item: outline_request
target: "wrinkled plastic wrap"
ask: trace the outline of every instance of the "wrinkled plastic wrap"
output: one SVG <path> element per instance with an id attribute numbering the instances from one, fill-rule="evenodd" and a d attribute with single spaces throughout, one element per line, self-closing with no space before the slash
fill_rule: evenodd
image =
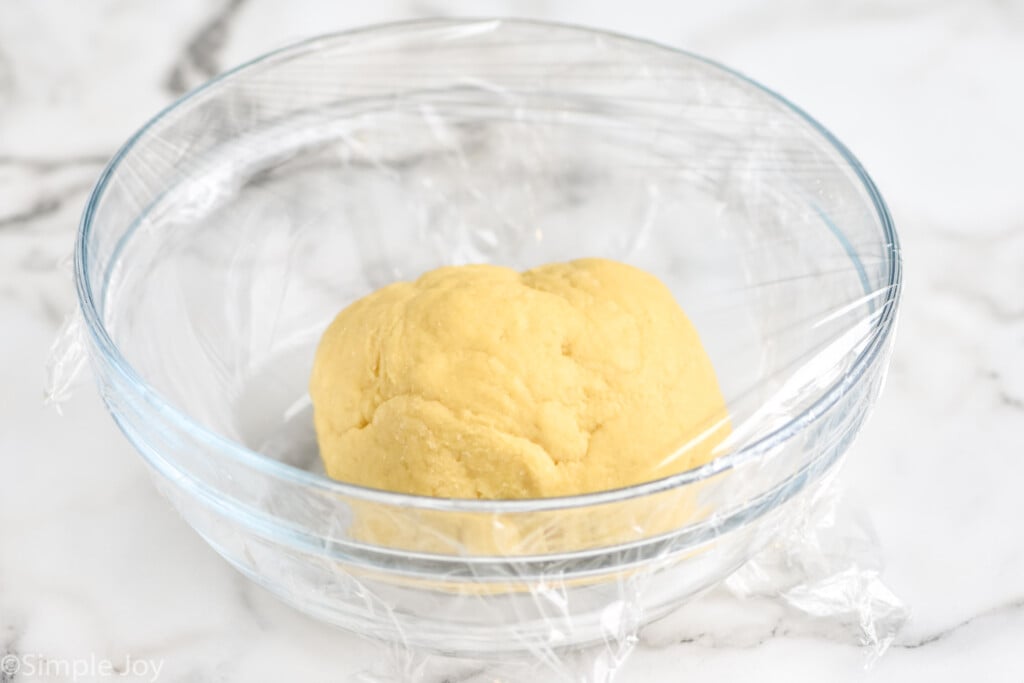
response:
<path id="1" fill-rule="evenodd" d="M 114 157 L 86 208 L 75 256 L 81 311 L 54 346 L 49 395 L 61 401 L 87 359 L 113 418 L 151 466 L 156 483 L 207 542 L 243 573 L 310 615 L 388 644 L 383 677 L 429 681 L 439 667 L 488 672 L 496 680 L 609 680 L 636 644 L 642 629 L 724 581 L 735 596 L 771 595 L 815 619 L 833 619 L 874 655 L 884 652 L 905 614 L 881 582 L 871 543 L 835 525 L 827 483 L 882 388 L 901 283 L 899 249 L 886 209 L 860 166 L 831 136 L 783 100 L 716 64 L 647 43 L 585 29 L 517 21 L 431 21 L 387 26 L 317 39 L 274 53 L 191 93 L 148 124 Z M 698 329 L 726 396 L 732 432 L 707 465 L 657 482 L 570 498 L 511 501 L 445 500 L 363 489 L 327 479 L 320 468 L 306 387 L 318 338 L 340 308 L 377 288 L 445 264 L 492 262 L 522 269 L 585 256 L 611 257 L 644 268 L 665 282 Z"/>

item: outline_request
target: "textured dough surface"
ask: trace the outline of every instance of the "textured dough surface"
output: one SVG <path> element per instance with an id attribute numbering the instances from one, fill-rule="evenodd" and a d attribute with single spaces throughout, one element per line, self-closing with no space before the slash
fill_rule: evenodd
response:
<path id="1" fill-rule="evenodd" d="M 724 402 L 710 362 L 693 327 L 669 291 L 655 276 L 634 267 L 600 258 L 541 266 L 523 273 L 493 265 L 444 266 L 410 282 L 393 283 L 344 308 L 324 333 L 316 354 L 310 388 L 321 455 L 329 477 L 373 488 L 438 497 L 499 499 L 549 497 L 612 489 L 664 477 L 706 463 L 728 429 Z"/>

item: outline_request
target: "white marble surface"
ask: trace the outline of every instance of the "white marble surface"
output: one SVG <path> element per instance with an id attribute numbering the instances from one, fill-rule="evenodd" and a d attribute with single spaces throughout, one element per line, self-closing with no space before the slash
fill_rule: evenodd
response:
<path id="1" fill-rule="evenodd" d="M 10 0 L 0 3 L 0 657 L 10 653 L 42 670 L 44 661 L 94 662 L 78 680 L 104 680 L 100 659 L 119 665 L 126 680 L 202 681 L 341 680 L 379 663 L 380 652 L 297 614 L 238 576 L 196 537 L 152 488 L 141 462 L 108 418 L 91 386 L 80 387 L 59 416 L 42 402 L 43 370 L 50 342 L 73 301 L 68 258 L 79 213 L 102 164 L 132 131 L 173 97 L 234 63 L 307 35 L 377 21 L 428 15 L 527 15 L 607 27 L 695 50 L 724 61 L 784 93 L 832 129 L 865 162 L 890 204 L 906 249 L 906 285 L 901 327 L 887 390 L 841 473 L 850 500 L 874 519 L 886 583 L 908 604 L 912 616 L 885 657 L 866 673 L 854 637 L 828 620 L 809 621 L 773 599 L 737 600 L 718 591 L 698 605 L 700 618 L 677 617 L 648 630 L 617 680 L 1024 681 L 1024 459 L 1024 198 L 1021 163 L 1024 152 L 1024 1 L 927 0 L 842 2 L 739 0 L 717 3 L 408 0 L 373 3 L 253 0 L 163 2 Z M 50 667 L 51 676 L 26 676 L 26 668 L 7 680 L 72 680 L 76 672 Z M 484 671 L 457 680 L 492 681 Z"/>

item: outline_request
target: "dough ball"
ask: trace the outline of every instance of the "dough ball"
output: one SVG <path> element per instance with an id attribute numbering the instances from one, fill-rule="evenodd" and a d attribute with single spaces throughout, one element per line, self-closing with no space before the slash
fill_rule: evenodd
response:
<path id="1" fill-rule="evenodd" d="M 374 488 L 445 498 L 519 499 L 566 495 L 612 489 L 660 478 L 704 464 L 728 430 L 725 407 L 712 366 L 695 330 L 667 288 L 648 272 L 611 260 L 587 259 L 542 266 L 523 273 L 493 265 L 442 267 L 414 281 L 391 284 L 348 306 L 328 327 L 317 350 L 310 386 L 320 453 L 330 478 Z"/>

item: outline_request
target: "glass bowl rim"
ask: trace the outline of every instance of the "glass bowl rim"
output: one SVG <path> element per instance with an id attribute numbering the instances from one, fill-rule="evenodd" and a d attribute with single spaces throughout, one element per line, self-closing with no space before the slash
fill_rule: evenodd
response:
<path id="1" fill-rule="evenodd" d="M 709 478 L 749 460 L 787 440 L 837 402 L 861 379 L 883 348 L 893 329 L 902 283 L 901 250 L 891 215 L 877 188 L 859 161 L 831 132 L 788 99 L 739 72 L 703 56 L 657 42 L 612 31 L 568 23 L 516 18 L 454 18 L 450 19 L 417 19 L 374 24 L 315 36 L 260 55 L 218 75 L 176 99 L 153 116 L 124 143 L 103 169 L 88 199 L 79 224 L 74 252 L 74 280 L 85 327 L 105 363 L 167 420 L 213 447 L 216 451 L 266 475 L 327 493 L 378 503 L 429 510 L 494 514 L 549 511 L 614 503 L 655 494 Z M 869 196 L 886 239 L 886 255 L 889 269 L 885 295 L 869 341 L 849 370 L 831 384 L 815 401 L 777 428 L 753 442 L 717 458 L 700 467 L 655 480 L 615 489 L 559 497 L 491 500 L 439 498 L 377 489 L 335 480 L 280 462 L 249 448 L 199 423 L 152 388 L 129 363 L 106 330 L 88 275 L 88 244 L 100 200 L 121 164 L 146 132 L 200 94 L 248 73 L 253 67 L 269 65 L 313 52 L 328 43 L 365 34 L 417 28 L 485 26 L 506 24 L 589 34 L 669 53 L 704 64 L 777 101 L 823 137 L 851 168 Z"/>

